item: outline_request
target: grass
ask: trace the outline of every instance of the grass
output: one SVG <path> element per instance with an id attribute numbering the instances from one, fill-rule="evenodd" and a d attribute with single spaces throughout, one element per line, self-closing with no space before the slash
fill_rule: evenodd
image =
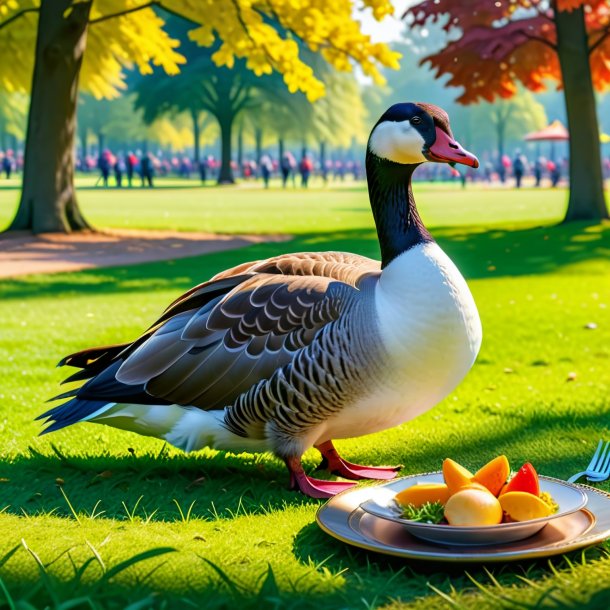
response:
<path id="1" fill-rule="evenodd" d="M 39 439 L 35 418 L 65 373 L 53 367 L 62 355 L 83 347 L 134 338 L 178 293 L 230 265 L 283 251 L 340 249 L 378 256 L 363 186 L 349 185 L 309 193 L 216 188 L 137 191 L 118 198 L 114 192 L 83 190 L 80 195 L 86 215 L 100 225 L 162 227 L 166 201 L 177 229 L 286 232 L 295 235 L 292 241 L 161 263 L 7 280 L 0 283 L 0 359 L 2 365 L 0 393 L 0 531 L 0 608 L 168 608 L 173 607 L 332 608 L 606 608 L 610 590 L 610 544 L 566 557 L 506 566 L 460 568 L 401 561 L 347 547 L 322 533 L 313 522 L 319 503 L 287 491 L 285 467 L 270 455 L 224 454 L 209 449 L 188 456 L 157 441 L 87 423 Z M 427 224 L 467 277 L 483 319 L 484 341 L 480 357 L 465 381 L 441 404 L 412 422 L 372 436 L 336 443 L 348 459 L 365 463 L 403 463 L 405 475 L 437 468 L 446 455 L 474 468 L 495 455 L 505 453 L 515 468 L 528 459 L 543 473 L 565 479 L 585 465 L 599 438 L 610 438 L 610 225 L 551 226 L 564 209 L 563 191 L 459 190 L 447 185 L 419 185 L 416 195 Z M 9 218 L 8 203 L 15 190 L 0 191 L 0 207 Z M 314 468 L 319 458 L 313 450 L 304 457 L 307 468 Z"/>
<path id="2" fill-rule="evenodd" d="M 122 190 L 119 197 L 115 188 L 94 188 L 95 177 L 79 177 L 79 198 L 90 221 L 100 227 L 210 231 L 224 233 L 267 233 L 280 230 L 292 234 L 326 233 L 330 230 L 352 230 L 370 226 L 370 209 L 363 194 L 362 182 L 331 183 L 331 189 L 323 189 L 321 181 L 315 181 L 308 191 L 290 188 L 284 191 L 276 181 L 269 190 L 263 190 L 258 183 L 247 183 L 237 190 L 231 187 L 197 187 L 195 181 L 173 179 L 158 181 L 159 188 Z M 542 219 L 560 219 L 564 206 L 564 191 L 524 189 L 518 193 L 512 189 L 461 189 L 452 183 L 422 183 L 417 188 L 418 203 L 426 212 L 426 221 L 433 226 L 453 226 L 476 223 L 483 225 L 498 222 L 536 222 Z M 12 218 L 19 194 L 17 181 L 0 181 L 0 227 L 6 226 Z"/>

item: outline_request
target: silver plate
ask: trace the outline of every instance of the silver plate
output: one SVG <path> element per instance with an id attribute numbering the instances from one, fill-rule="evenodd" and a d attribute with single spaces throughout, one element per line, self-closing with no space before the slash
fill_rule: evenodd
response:
<path id="1" fill-rule="evenodd" d="M 375 516 L 362 510 L 360 505 L 373 497 L 379 488 L 385 485 L 361 487 L 343 492 L 331 499 L 318 510 L 316 520 L 321 529 L 335 538 L 348 544 L 371 551 L 410 559 L 459 563 L 481 563 L 502 562 L 540 558 L 564 553 L 599 543 L 610 537 L 610 495 L 591 487 L 577 485 L 587 495 L 587 508 L 554 520 L 536 534 L 524 540 L 497 545 L 471 546 L 442 545 L 428 542 L 409 534 L 402 524 Z"/>
<path id="2" fill-rule="evenodd" d="M 541 491 L 549 492 L 559 506 L 558 512 L 547 517 L 527 521 L 475 527 L 459 527 L 442 524 L 432 524 L 417 522 L 405 519 L 401 516 L 402 510 L 394 500 L 397 493 L 418 483 L 443 483 L 443 474 L 439 472 L 405 477 L 375 488 L 378 492 L 360 505 L 361 509 L 373 515 L 399 523 L 413 535 L 428 541 L 442 544 L 471 546 L 476 545 L 497 545 L 524 539 L 537 533 L 551 521 L 582 509 L 587 504 L 587 496 L 581 489 L 574 485 L 559 480 L 541 476 L 539 478 Z"/>

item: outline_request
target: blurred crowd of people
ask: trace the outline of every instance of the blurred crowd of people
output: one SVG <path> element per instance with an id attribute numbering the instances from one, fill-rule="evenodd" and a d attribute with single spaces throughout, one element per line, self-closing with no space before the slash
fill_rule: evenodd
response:
<path id="1" fill-rule="evenodd" d="M 562 177 L 567 177 L 569 172 L 568 159 L 564 158 L 557 160 L 540 156 L 531 161 L 521 150 L 517 149 L 512 159 L 508 155 L 504 155 L 494 163 L 487 161 L 483 164 L 484 179 L 488 182 L 498 181 L 504 183 L 511 177 L 514 181 L 515 187 L 520 188 L 523 183 L 523 178 L 532 177 L 536 187 L 541 187 L 543 179 L 548 179 L 552 187 L 557 187 Z M 606 177 L 610 177 L 610 159 L 603 159 Z"/>
<path id="2" fill-rule="evenodd" d="M 155 177 L 175 176 L 189 179 L 196 177 L 203 183 L 218 180 L 221 164 L 220 160 L 212 155 L 205 156 L 198 162 L 185 155 L 168 155 L 161 152 L 154 154 L 137 150 L 115 153 L 105 148 L 101 153 L 76 157 L 76 170 L 85 173 L 100 173 L 95 186 L 114 186 L 118 188 L 137 186 L 153 188 Z M 530 159 L 518 148 L 512 157 L 505 155 L 493 158 L 484 154 L 481 159 L 481 167 L 477 170 L 460 166 L 455 168 L 445 164 L 423 164 L 414 177 L 421 181 L 460 181 L 464 187 L 469 182 L 486 182 L 490 184 L 512 183 L 517 189 L 524 185 L 540 187 L 544 184 L 554 187 L 569 176 L 569 161 L 565 158 L 558 160 L 541 156 Z M 322 161 L 304 150 L 299 159 L 290 151 L 286 151 L 279 158 L 265 152 L 258 163 L 251 157 L 238 164 L 235 160 L 231 164 L 234 176 L 245 180 L 262 179 L 265 188 L 269 188 L 272 178 L 280 179 L 282 186 L 307 187 L 312 179 L 320 179 L 326 185 L 329 181 L 358 180 L 365 178 L 364 168 L 360 162 L 349 159 L 328 159 Z M 8 149 L 0 152 L 0 175 L 8 179 L 16 172 L 20 173 L 23 169 L 23 152 Z M 604 178 L 610 179 L 610 156 L 603 159 Z"/>
<path id="3" fill-rule="evenodd" d="M 21 172 L 23 168 L 23 155 L 20 153 L 15 153 L 15 151 L 11 149 L 4 151 L 0 150 L 0 169 L 1 175 L 8 179 L 10 179 L 14 172 Z"/>
<path id="4" fill-rule="evenodd" d="M 134 179 L 138 180 L 141 186 L 154 187 L 154 176 L 173 176 L 190 179 L 196 176 L 204 183 L 208 180 L 217 180 L 222 162 L 211 154 L 198 161 L 194 160 L 187 156 L 144 153 L 139 151 L 115 154 L 106 148 L 99 156 L 89 155 L 77 159 L 77 170 L 87 173 L 99 171 L 99 177 L 96 185 L 107 187 L 111 185 L 110 179 L 113 178 L 112 185 L 120 188 L 134 186 Z M 326 183 L 329 179 L 344 180 L 347 176 L 357 180 L 364 177 L 361 164 L 350 160 L 331 160 L 321 163 L 305 152 L 298 161 L 292 152 L 287 151 L 279 159 L 263 153 L 258 163 L 253 159 L 247 159 L 240 164 L 235 161 L 231 163 L 232 170 L 235 176 L 246 180 L 261 178 L 267 189 L 272 178 L 280 178 L 284 189 L 290 184 L 296 188 L 298 179 L 301 187 L 307 188 L 311 177 L 319 177 Z"/>

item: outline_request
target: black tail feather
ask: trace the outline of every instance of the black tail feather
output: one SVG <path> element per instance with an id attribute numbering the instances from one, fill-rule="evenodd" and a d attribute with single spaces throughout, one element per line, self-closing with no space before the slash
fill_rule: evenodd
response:
<path id="1" fill-rule="evenodd" d="M 36 418 L 38 420 L 45 418 L 52 424 L 43 430 L 40 435 L 46 434 L 76 423 L 86 417 L 91 415 L 96 411 L 108 404 L 108 401 L 92 401 L 75 398 L 65 403 L 47 411 Z"/>

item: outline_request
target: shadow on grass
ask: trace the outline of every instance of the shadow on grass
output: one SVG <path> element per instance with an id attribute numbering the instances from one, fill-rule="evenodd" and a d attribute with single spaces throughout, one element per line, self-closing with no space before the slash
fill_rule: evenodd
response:
<path id="1" fill-rule="evenodd" d="M 44 455 L 31 448 L 28 455 L 19 456 L 9 463 L 0 464 L 1 491 L 0 508 L 11 514 L 21 515 L 50 514 L 71 518 L 74 512 L 87 516 L 99 500 L 104 519 L 133 520 L 170 522 L 183 521 L 188 511 L 191 518 L 204 520 L 233 519 L 243 515 L 263 515 L 271 511 L 285 509 L 290 506 L 317 505 L 317 501 L 288 489 L 288 474 L 281 461 L 248 454 L 236 455 L 216 452 L 194 455 L 168 454 L 166 444 L 157 456 L 147 455 L 138 456 L 130 449 L 131 455 L 105 455 L 65 456 L 52 444 L 55 455 Z"/>
<path id="2" fill-rule="evenodd" d="M 99 501 L 100 519 L 141 522 L 181 522 L 191 506 L 190 518 L 210 521 L 238 519 L 243 516 L 265 517 L 268 512 L 281 512 L 302 506 L 315 507 L 321 503 L 286 490 L 287 476 L 282 463 L 263 457 L 207 452 L 187 456 L 162 450 L 158 455 L 139 455 L 133 450 L 122 456 L 70 456 L 57 451 L 49 457 L 35 451 L 0 465 L 2 504 L 10 502 L 7 512 L 18 516 L 43 515 L 74 521 L 74 512 L 84 519 Z M 584 556 L 579 552 L 544 560 L 489 566 L 439 564 L 393 558 L 344 545 L 321 531 L 313 522 L 297 531 L 292 547 L 294 556 L 302 565 L 337 580 L 332 591 L 323 592 L 296 583 L 279 588 L 272 571 L 262 572 L 255 588 L 242 587 L 236 577 L 228 577 L 219 566 L 211 566 L 202 558 L 202 574 L 197 576 L 184 599 L 210 600 L 209 608 L 231 607 L 238 599 L 240 607 L 284 607 L 263 605 L 273 599 L 291 607 L 353 607 L 357 599 L 371 609 L 396 600 L 405 603 L 428 596 L 435 600 L 433 587 L 449 595 L 453 588 L 471 593 L 477 591 L 470 578 L 491 587 L 490 574 L 503 586 L 502 593 L 513 596 L 526 586 L 519 576 L 543 583 L 545 578 L 570 577 L 571 563 L 578 564 Z M 491 453 L 506 453 L 516 460 L 524 458 L 510 449 L 516 441 L 521 447 L 556 441 L 573 430 L 604 435 L 610 415 L 610 403 L 593 414 L 568 413 L 559 415 L 540 407 L 528 416 L 507 414 L 503 427 L 486 425 L 465 450 L 474 460 Z M 432 443 L 425 455 L 408 454 L 400 456 L 408 466 L 408 472 L 420 472 L 465 448 L 442 436 Z M 536 467 L 545 474 L 564 478 L 578 469 L 590 447 L 576 447 L 558 457 L 536 456 Z M 352 444 L 352 451 L 342 451 L 348 459 L 365 463 L 390 463 L 396 460 L 396 446 L 379 443 L 361 451 Z M 80 589 L 83 595 L 96 595 L 99 579 L 77 584 L 66 581 L 56 583 L 58 598 Z M 146 581 L 133 586 L 130 593 L 121 583 L 108 587 L 104 595 L 133 599 L 133 595 L 148 596 L 152 590 Z M 7 582 L 12 593 L 27 595 L 28 586 L 35 586 L 29 573 L 20 578 L 12 571 Z M 177 600 L 180 596 L 155 583 L 157 599 Z M 585 551 L 585 561 L 595 561 L 606 556 L 602 546 Z M 172 564 L 172 555 L 167 555 L 168 571 Z M 40 589 L 41 600 L 47 592 Z M 72 507 L 62 495 L 60 486 Z"/>
<path id="3" fill-rule="evenodd" d="M 0 464 L 1 508 L 8 505 L 7 512 L 15 514 L 55 514 L 69 517 L 72 510 L 62 496 L 60 486 L 75 510 L 88 513 L 99 499 L 105 518 L 126 519 L 137 502 L 137 517 L 157 521 L 178 521 L 183 518 L 177 504 L 185 511 L 194 501 L 191 517 L 208 520 L 236 518 L 241 515 L 262 515 L 292 506 L 318 506 L 319 502 L 287 489 L 288 475 L 283 463 L 267 454 L 235 454 L 206 450 L 185 456 L 160 443 L 161 450 L 156 456 L 149 453 L 139 455 L 132 448 L 124 455 L 69 455 L 51 444 L 52 455 L 45 455 L 31 447 L 29 453 Z M 426 453 L 410 452 L 408 443 L 399 445 L 369 442 L 363 451 L 354 446 L 354 441 L 339 449 L 346 459 L 365 464 L 386 464 L 403 462 L 403 475 L 430 471 L 430 464 L 440 464 L 448 454 L 459 455 L 467 467 L 476 467 L 480 456 L 503 453 L 511 456 L 513 467 L 533 457 L 520 454 L 512 445 L 529 446 L 547 442 L 551 445 L 572 431 L 594 431 L 590 446 L 578 446 L 572 452 L 564 451 L 560 457 L 536 455 L 536 468 L 545 475 L 565 479 L 579 470 L 592 452 L 598 436 L 607 436 L 610 408 L 609 404 L 599 406 L 595 414 L 564 413 L 560 415 L 534 405 L 530 415 L 505 413 L 502 426 L 489 426 L 465 445 L 449 446 L 443 435 L 437 435 L 438 441 L 428 443 Z M 313 470 L 320 456 L 313 450 L 305 456 L 306 469 Z M 91 429 L 92 443 L 96 443 L 94 425 L 82 423 Z M 315 476 L 326 476 L 316 471 Z"/>
<path id="4" fill-rule="evenodd" d="M 258 244 L 243 248 L 176 260 L 58 274 L 29 276 L 1 282 L 3 299 L 50 295 L 130 292 L 162 288 L 184 290 L 204 281 L 217 272 L 249 260 L 257 260 L 288 252 L 337 250 L 357 253 L 379 259 L 379 248 L 374 230 L 355 229 L 341 232 L 303 235 L 288 242 Z M 606 273 L 610 256 L 610 223 L 598 224 L 572 223 L 568 225 L 503 229 L 499 228 L 438 228 L 434 232 L 439 244 L 455 262 L 467 279 L 479 279 L 551 273 L 584 262 L 596 262 L 601 266 L 595 272 Z"/>

